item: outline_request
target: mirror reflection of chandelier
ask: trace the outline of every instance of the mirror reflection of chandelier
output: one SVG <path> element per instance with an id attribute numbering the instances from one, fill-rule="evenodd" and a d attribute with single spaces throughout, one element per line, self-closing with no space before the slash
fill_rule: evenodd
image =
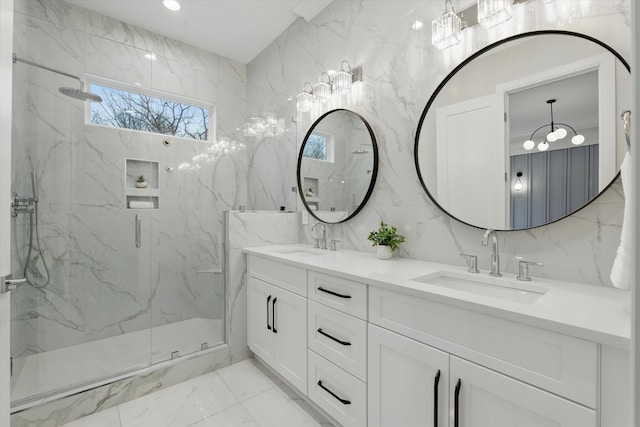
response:
<path id="1" fill-rule="evenodd" d="M 574 134 L 571 140 L 572 144 L 579 145 L 585 141 L 585 137 L 582 135 L 577 133 L 575 129 L 569 125 L 564 123 L 554 123 L 553 114 L 553 104 L 558 100 L 554 99 L 550 99 L 546 101 L 550 108 L 550 115 L 551 119 L 550 124 L 543 125 L 534 130 L 529 139 L 523 143 L 523 148 L 526 150 L 532 150 L 536 145 L 534 139 L 537 132 L 549 127 L 550 130 L 546 135 L 544 140 L 537 144 L 538 151 L 546 151 L 549 147 L 549 143 L 552 143 L 561 140 L 567 136 L 568 132 L 566 128 L 570 129 Z"/>

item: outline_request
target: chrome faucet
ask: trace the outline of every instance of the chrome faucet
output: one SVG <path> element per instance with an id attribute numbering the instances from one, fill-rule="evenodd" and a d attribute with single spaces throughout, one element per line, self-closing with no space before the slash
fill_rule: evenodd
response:
<path id="1" fill-rule="evenodd" d="M 314 248 L 327 249 L 326 240 L 326 228 L 324 224 L 319 222 L 315 222 L 311 228 L 311 230 L 314 234 L 314 239 L 315 241 Z M 316 226 L 320 226 L 322 231 L 322 237 L 318 237 L 316 230 Z"/>
<path id="2" fill-rule="evenodd" d="M 489 275 L 496 277 L 501 277 L 502 275 L 500 272 L 499 264 L 498 245 L 498 238 L 497 234 L 495 230 L 487 229 L 484 234 L 482 240 L 482 245 L 487 247 L 488 243 L 490 237 L 492 241 L 491 246 L 492 250 L 491 259 L 491 267 Z"/>

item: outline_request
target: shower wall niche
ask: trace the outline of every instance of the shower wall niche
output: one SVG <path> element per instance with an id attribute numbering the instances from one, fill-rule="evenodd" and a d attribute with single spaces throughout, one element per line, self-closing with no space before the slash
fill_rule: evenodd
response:
<path id="1" fill-rule="evenodd" d="M 159 184 L 159 161 L 132 159 L 127 158 L 125 161 L 125 193 L 126 207 L 130 209 L 159 209 L 159 204 L 160 191 Z"/>

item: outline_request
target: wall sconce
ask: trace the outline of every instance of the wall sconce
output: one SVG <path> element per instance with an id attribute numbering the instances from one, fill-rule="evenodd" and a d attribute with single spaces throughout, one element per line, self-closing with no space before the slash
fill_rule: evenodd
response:
<path id="1" fill-rule="evenodd" d="M 313 106 L 314 97 L 313 96 L 313 88 L 310 82 L 305 82 L 305 84 L 302 92 L 298 94 L 296 98 L 297 100 L 297 107 L 298 111 L 307 112 L 311 110 Z"/>
<path id="2" fill-rule="evenodd" d="M 350 63 L 346 60 L 341 61 L 341 68 L 339 72 L 335 73 L 334 71 L 322 72 L 316 84 L 312 86 L 310 82 L 306 82 L 302 92 L 296 96 L 298 112 L 308 112 L 312 110 L 317 103 L 324 104 L 329 102 L 332 98 L 334 94 L 342 95 L 350 93 L 354 84 L 363 81 L 363 76 L 362 67 L 357 67 L 352 69 Z"/>
<path id="3" fill-rule="evenodd" d="M 512 0 L 477 0 L 478 14 L 478 21 L 483 28 L 489 29 L 507 21 L 512 17 L 512 13 L 511 6 Z"/>
<path id="4" fill-rule="evenodd" d="M 524 185 L 521 178 L 523 175 L 523 173 L 521 172 L 517 172 L 516 175 L 516 179 L 514 182 L 513 186 L 513 190 L 518 192 L 523 190 L 524 186 Z"/>
<path id="5" fill-rule="evenodd" d="M 432 45 L 438 49 L 444 49 L 454 45 L 461 41 L 462 21 L 460 17 L 456 12 L 453 5 L 450 0 L 445 0 L 445 4 L 443 10 L 442 15 L 438 18 L 432 21 Z"/>
<path id="6" fill-rule="evenodd" d="M 341 68 L 339 72 L 335 75 L 333 85 L 333 90 L 340 94 L 346 94 L 350 92 L 353 81 L 353 75 L 349 61 L 343 60 L 341 63 Z M 349 68 L 345 68 L 345 63 L 346 65 Z"/>
<path id="7" fill-rule="evenodd" d="M 323 72 L 320 77 L 318 82 L 313 87 L 313 93 L 316 101 L 323 102 L 327 102 L 331 95 L 331 87 L 330 80 L 329 76 L 327 72 Z M 326 81 L 324 80 L 326 77 Z"/>

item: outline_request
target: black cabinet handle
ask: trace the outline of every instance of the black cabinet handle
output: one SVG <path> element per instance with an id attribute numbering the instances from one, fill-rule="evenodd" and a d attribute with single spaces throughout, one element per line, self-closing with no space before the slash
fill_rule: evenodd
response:
<path id="1" fill-rule="evenodd" d="M 461 379 L 458 379 L 455 389 L 454 400 L 454 427 L 459 427 L 459 399 L 461 384 Z"/>
<path id="2" fill-rule="evenodd" d="M 434 382 L 434 427 L 438 427 L 438 388 L 441 374 L 440 370 L 438 370 L 435 377 Z"/>
<path id="3" fill-rule="evenodd" d="M 328 290 L 321 287 L 318 287 L 317 289 L 322 292 L 335 296 L 341 298 L 348 299 L 353 298 L 349 295 L 345 295 L 337 293 L 333 291 Z"/>
<path id="4" fill-rule="evenodd" d="M 269 295 L 267 299 L 267 329 L 270 330 L 272 329 L 271 326 L 269 322 L 269 304 L 271 299 L 271 295 Z"/>
<path id="5" fill-rule="evenodd" d="M 346 405 L 350 405 L 351 403 L 351 401 L 343 399 L 338 396 L 333 392 L 323 385 L 321 381 L 319 380 L 317 384 L 320 387 L 332 396 L 343 404 Z"/>
<path id="6" fill-rule="evenodd" d="M 344 346 L 351 346 L 351 344 L 350 342 L 342 341 L 330 335 L 325 332 L 320 328 L 319 329 L 318 327 L 317 332 L 326 337 Z"/>
<path id="7" fill-rule="evenodd" d="M 272 310 L 272 323 L 273 333 L 276 333 L 277 335 L 276 322 L 276 307 L 277 297 L 274 297 L 273 301 Z"/>

